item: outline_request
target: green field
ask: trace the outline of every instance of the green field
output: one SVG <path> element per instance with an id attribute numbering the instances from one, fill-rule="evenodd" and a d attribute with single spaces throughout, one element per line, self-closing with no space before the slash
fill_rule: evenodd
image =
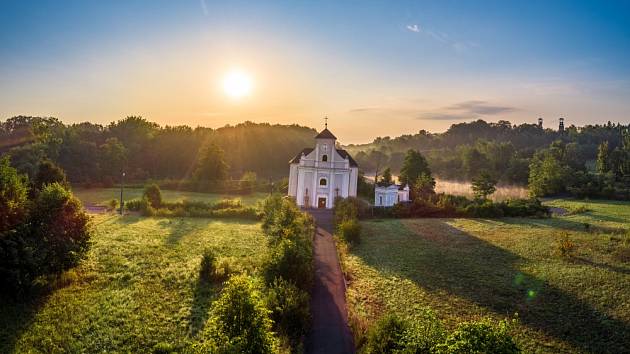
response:
<path id="1" fill-rule="evenodd" d="M 548 204 L 572 210 L 585 206 L 581 213 L 548 219 L 434 219 L 378 220 L 363 222 L 362 243 L 353 249 L 346 258 L 344 266 L 349 274 L 348 305 L 353 323 L 364 327 L 384 312 L 393 312 L 409 318 L 419 316 L 423 307 L 432 308 L 450 329 L 459 322 L 489 316 L 499 319 L 518 314 L 519 323 L 515 328 L 516 339 L 525 352 L 624 352 L 630 348 L 630 211 L 630 203 L 554 200 Z M 557 254 L 558 235 L 566 232 L 577 247 L 573 259 L 565 259 Z"/>
<path id="2" fill-rule="evenodd" d="M 227 195 L 221 194 L 166 190 L 162 190 L 162 196 L 165 201 L 174 202 L 185 200 L 196 201 L 201 201 L 213 203 L 223 199 L 240 199 L 244 205 L 254 205 L 260 200 L 265 198 L 269 194 L 257 192 L 247 195 Z M 82 201 L 84 205 L 106 205 L 111 200 L 120 198 L 120 188 L 106 188 L 84 189 L 78 188 L 73 190 L 74 194 Z M 142 198 L 143 188 L 124 188 L 124 199 L 126 200 Z"/>
<path id="3" fill-rule="evenodd" d="M 145 218 L 130 216 L 99 215 L 94 218 L 96 231 L 92 248 L 87 259 L 82 265 L 66 274 L 58 287 L 37 301 L 19 305 L 9 302 L 0 303 L 0 353 L 51 352 L 150 352 L 155 343 L 162 342 L 181 345 L 193 340 L 205 322 L 212 298 L 218 293 L 218 287 L 197 281 L 201 254 L 205 248 L 211 247 L 237 271 L 252 272 L 261 262 L 267 245 L 258 223 L 249 221 L 221 221 L 197 218 Z"/>

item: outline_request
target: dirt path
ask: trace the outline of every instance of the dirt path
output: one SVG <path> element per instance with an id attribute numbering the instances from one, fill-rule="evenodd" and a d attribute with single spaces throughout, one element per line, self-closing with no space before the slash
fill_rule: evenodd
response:
<path id="1" fill-rule="evenodd" d="M 354 347 L 353 338 L 348 325 L 345 298 L 345 286 L 342 272 L 340 267 L 332 234 L 333 228 L 332 211 L 326 210 L 314 210 L 310 213 L 315 217 L 317 229 L 314 241 L 315 279 L 313 286 L 311 302 L 312 328 L 306 339 L 306 353 L 354 353 Z"/>

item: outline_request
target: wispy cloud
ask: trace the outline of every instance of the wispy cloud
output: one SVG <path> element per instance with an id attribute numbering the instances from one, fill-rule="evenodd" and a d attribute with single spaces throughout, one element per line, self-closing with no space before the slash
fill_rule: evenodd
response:
<path id="1" fill-rule="evenodd" d="M 416 24 L 409 24 L 405 26 L 408 31 L 425 35 L 432 39 L 445 45 L 450 47 L 457 52 L 460 53 L 464 52 L 472 48 L 479 47 L 479 43 L 472 41 L 467 41 L 455 40 L 450 37 L 447 33 L 440 31 L 433 30 Z"/>
<path id="2" fill-rule="evenodd" d="M 428 110 L 418 106 L 418 103 L 410 102 L 396 104 L 367 106 L 354 108 L 347 111 L 351 114 L 366 114 L 387 117 L 405 117 L 422 120 L 451 121 L 461 121 L 481 118 L 518 111 L 518 108 L 505 105 L 500 105 L 492 104 L 486 101 L 478 100 L 470 100 L 456 103 L 440 108 L 432 110 Z"/>
<path id="3" fill-rule="evenodd" d="M 408 25 L 407 24 L 406 29 L 412 32 L 420 33 L 419 32 L 421 31 L 420 27 L 416 24 L 411 24 L 413 25 Z"/>

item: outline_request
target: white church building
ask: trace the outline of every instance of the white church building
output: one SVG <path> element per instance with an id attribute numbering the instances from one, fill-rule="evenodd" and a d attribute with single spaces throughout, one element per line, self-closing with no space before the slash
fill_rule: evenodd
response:
<path id="1" fill-rule="evenodd" d="M 345 150 L 336 148 L 336 138 L 327 128 L 327 123 L 326 128 L 315 137 L 315 147 L 304 149 L 289 162 L 290 168 L 288 195 L 294 198 L 298 206 L 309 208 L 333 208 L 335 197 L 355 197 L 357 193 L 358 165 L 354 160 Z"/>

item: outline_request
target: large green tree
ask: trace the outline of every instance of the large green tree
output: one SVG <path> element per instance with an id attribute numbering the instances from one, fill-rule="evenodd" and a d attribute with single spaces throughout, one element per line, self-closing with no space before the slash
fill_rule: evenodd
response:
<path id="1" fill-rule="evenodd" d="M 201 157 L 197 163 L 197 167 L 194 173 L 194 178 L 199 181 L 221 181 L 226 179 L 228 171 L 228 165 L 225 160 L 224 151 L 214 143 L 210 143 L 205 147 L 201 153 Z"/>
<path id="2" fill-rule="evenodd" d="M 26 180 L 24 176 L 19 175 L 16 169 L 10 166 L 8 157 L 0 158 L 0 234 L 11 229 L 22 221 L 25 216 L 27 208 L 27 196 L 28 188 Z"/>
<path id="3" fill-rule="evenodd" d="M 403 186 L 404 185 L 408 184 L 412 187 L 414 183 L 423 173 L 431 176 L 431 171 L 429 168 L 427 161 L 423 155 L 417 150 L 409 149 L 406 154 L 403 163 L 400 173 L 399 180 Z"/>

